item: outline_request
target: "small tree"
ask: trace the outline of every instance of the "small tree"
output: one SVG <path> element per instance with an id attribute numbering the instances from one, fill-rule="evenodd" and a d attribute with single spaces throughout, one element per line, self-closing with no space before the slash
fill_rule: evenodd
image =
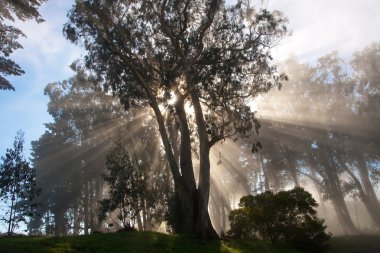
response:
<path id="1" fill-rule="evenodd" d="M 29 166 L 29 164 L 23 156 L 23 148 L 24 140 L 22 130 L 17 133 L 13 146 L 13 149 L 7 149 L 5 156 L 1 158 L 2 162 L 0 165 L 0 198 L 5 204 L 5 212 L 1 219 L 8 225 L 8 235 L 12 235 L 14 230 L 19 227 L 19 223 L 22 222 L 27 223 L 26 217 L 34 215 L 34 209 L 37 203 L 33 203 L 33 199 L 38 195 L 39 190 L 36 186 L 36 177 L 35 170 Z"/>
<path id="2" fill-rule="evenodd" d="M 289 191 L 281 191 L 276 194 L 269 191 L 263 193 L 255 196 L 250 195 L 242 197 L 239 204 L 240 208 L 232 211 L 229 216 L 231 228 L 228 234 L 245 239 L 262 238 L 276 243 L 280 241 L 285 241 L 302 250 L 310 250 L 314 252 L 319 252 L 324 249 L 324 244 L 331 236 L 325 233 L 326 226 L 323 225 L 324 220 L 317 218 L 317 213 L 315 209 L 318 205 L 310 193 L 299 187 Z"/>
<path id="3" fill-rule="evenodd" d="M 139 161 L 133 156 L 129 155 L 122 142 L 118 141 L 107 157 L 107 169 L 109 173 L 103 176 L 109 187 L 109 198 L 103 199 L 101 202 L 101 206 L 99 216 L 99 220 L 104 220 L 108 212 L 118 210 L 118 218 L 122 223 L 124 228 L 133 227 L 131 221 L 135 219 L 139 212 L 140 212 L 144 197 L 144 190 L 146 189 L 147 169 L 143 166 L 141 161 Z"/>

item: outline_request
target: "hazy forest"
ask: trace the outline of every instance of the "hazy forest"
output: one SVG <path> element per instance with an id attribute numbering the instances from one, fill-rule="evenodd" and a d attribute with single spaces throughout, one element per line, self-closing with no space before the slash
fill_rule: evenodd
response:
<path id="1" fill-rule="evenodd" d="M 196 234 L 203 238 L 215 238 L 226 235 L 231 228 L 229 216 L 233 210 L 239 208 L 240 197 L 270 192 L 276 193 L 302 186 L 318 203 L 317 212 L 332 235 L 378 234 L 380 229 L 379 179 L 380 175 L 380 42 L 375 42 L 352 52 L 350 59 L 341 58 L 337 50 L 322 56 L 314 63 L 305 63 L 293 56 L 280 63 L 272 61 L 271 50 L 288 34 L 288 19 L 280 12 L 253 6 L 249 0 L 228 1 L 216 0 L 166 0 L 128 1 L 77 0 L 68 14 L 62 33 L 68 40 L 84 50 L 84 56 L 71 64 L 72 78 L 47 84 L 44 93 L 48 98 L 47 110 L 53 120 L 45 123 L 45 133 L 33 142 L 30 161 L 23 154 L 23 133 L 18 131 L 13 147 L 2 154 L 0 180 L 1 216 L 8 233 L 25 230 L 28 235 L 85 235 L 97 232 L 110 233 L 120 230 L 157 231 L 163 233 L 185 233 Z M 17 19 L 43 21 L 37 9 L 47 0 L 4 1 L 0 4 L 0 92 L 12 92 L 13 87 L 5 76 L 23 74 L 23 70 L 10 57 L 11 53 L 22 46 L 16 41 L 23 33 L 7 21 Z"/>

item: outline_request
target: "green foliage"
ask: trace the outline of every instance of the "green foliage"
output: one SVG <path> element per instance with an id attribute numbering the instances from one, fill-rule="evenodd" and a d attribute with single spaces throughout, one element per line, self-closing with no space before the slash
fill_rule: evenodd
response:
<path id="1" fill-rule="evenodd" d="M 130 221 L 135 219 L 137 215 L 140 211 L 144 202 L 144 197 L 147 187 L 148 169 L 134 156 L 129 154 L 124 145 L 121 141 L 117 141 L 114 148 L 112 149 L 107 157 L 107 162 L 106 162 L 108 173 L 104 175 L 104 179 L 108 183 L 109 189 L 109 198 L 103 199 L 101 202 L 101 207 L 99 215 L 99 220 L 104 220 L 106 217 L 106 213 L 118 209 L 118 217 L 125 227 L 131 227 Z"/>
<path id="2" fill-rule="evenodd" d="M 22 222 L 27 223 L 26 217 L 35 215 L 34 211 L 37 204 L 33 202 L 34 198 L 39 194 L 39 190 L 36 186 L 36 177 L 35 170 L 29 166 L 29 164 L 23 156 L 23 145 L 24 143 L 23 132 L 19 131 L 16 136 L 13 146 L 13 149 L 7 149 L 5 157 L 1 157 L 0 172 L 0 198 L 6 206 L 6 210 L 1 219 L 7 226 L 8 235 L 11 235 L 15 229 L 19 227 L 19 223 Z"/>
<path id="3" fill-rule="evenodd" d="M 9 58 L 10 54 L 15 50 L 23 47 L 17 40 L 21 37 L 25 37 L 24 33 L 16 27 L 9 25 L 9 21 L 14 22 L 16 18 L 23 21 L 29 19 L 33 19 L 39 22 L 43 21 L 37 9 L 43 3 L 48 0 L 20 0 L 16 1 L 12 0 L 2 0 L 0 3 L 0 73 L 6 75 L 22 75 L 24 72 L 19 65 Z M 14 90 L 14 87 L 0 74 L 0 90 Z"/>
<path id="4" fill-rule="evenodd" d="M 289 191 L 281 191 L 276 194 L 269 191 L 263 193 L 255 196 L 250 195 L 242 197 L 239 204 L 240 208 L 232 211 L 229 216 L 231 228 L 229 234 L 235 237 L 245 239 L 251 239 L 262 238 L 276 243 L 280 241 L 286 241 L 298 248 L 304 250 L 310 250 L 314 252 L 318 252 L 322 250 L 326 241 L 331 237 L 325 233 L 325 226 L 323 226 L 323 220 L 318 219 L 316 210 L 317 204 L 311 194 L 301 188 L 297 187 Z"/>
<path id="5" fill-rule="evenodd" d="M 232 5 L 220 0 L 174 0 L 162 1 L 150 0 L 138 1 L 118 0 L 114 1 L 82 0 L 77 1 L 68 15 L 69 20 L 64 29 L 66 37 L 74 43 L 83 45 L 87 53 L 83 61 L 87 68 L 94 71 L 103 85 L 116 93 L 127 110 L 139 106 L 152 108 L 157 121 L 162 142 L 182 207 L 183 231 L 197 232 L 204 237 L 215 237 L 208 214 L 208 203 L 210 188 L 210 169 L 209 152 L 216 143 L 228 138 L 246 138 L 257 132 L 260 125 L 249 105 L 250 101 L 260 93 L 266 92 L 273 87 L 279 87 L 286 77 L 278 72 L 270 54 L 271 47 L 286 34 L 286 18 L 278 11 L 270 12 L 264 9 L 253 10 L 249 0 L 239 1 Z M 199 186 L 194 175 L 196 170 L 192 164 L 193 150 L 200 153 Z M 188 104 L 194 107 L 193 113 L 185 109 Z M 170 134 L 166 131 L 171 126 L 179 126 L 172 129 Z M 171 105 L 174 96 L 176 101 Z"/>
<path id="6" fill-rule="evenodd" d="M 101 175 L 105 171 L 106 155 L 105 150 L 112 148 L 114 135 L 126 122 L 124 110 L 111 95 L 103 93 L 95 84 L 92 77 L 73 63 L 71 67 L 75 74 L 67 80 L 48 84 L 44 91 L 49 100 L 48 111 L 54 121 L 45 124 L 47 131 L 36 141 L 32 142 L 32 162 L 37 172 L 37 184 L 44 189 L 40 197 L 42 203 L 40 210 L 44 217 L 43 221 L 33 221 L 32 228 L 37 234 L 42 224 L 46 227 L 52 227 L 56 235 L 66 234 L 69 227 L 75 227 L 72 233 L 79 233 L 82 227 L 85 234 L 90 230 L 95 231 L 97 224 L 96 216 L 99 206 L 98 201 L 101 197 L 103 182 Z"/>

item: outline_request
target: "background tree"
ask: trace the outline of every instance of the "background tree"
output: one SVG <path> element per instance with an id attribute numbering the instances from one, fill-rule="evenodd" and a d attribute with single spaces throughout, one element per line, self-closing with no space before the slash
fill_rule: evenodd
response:
<path id="1" fill-rule="evenodd" d="M 265 165 L 277 161 L 275 166 L 270 167 L 269 172 L 275 170 L 278 175 L 282 171 L 291 176 L 289 184 L 295 185 L 299 184 L 306 185 L 312 183 L 317 192 L 323 210 L 323 202 L 327 201 L 331 203 L 336 214 L 330 221 L 335 222 L 333 227 L 341 227 L 339 233 L 358 233 L 358 224 L 354 224 L 355 210 L 356 201 L 360 199 L 375 224 L 378 224 L 379 215 L 376 206 L 380 203 L 373 188 L 377 186 L 379 169 L 377 163 L 379 155 L 378 146 L 379 129 L 375 126 L 379 125 L 377 101 L 378 92 L 377 67 L 379 46 L 375 43 L 359 52 L 355 53 L 350 63 L 352 71 L 348 71 L 348 63 L 339 58 L 338 54 L 334 52 L 320 58 L 315 66 L 300 63 L 295 59 L 289 59 L 284 65 L 283 70 L 288 74 L 289 80 L 280 92 L 272 92 L 262 98 L 265 103 L 259 104 L 259 110 L 263 116 L 261 120 L 263 126 L 259 139 L 263 147 L 259 152 L 260 156 L 265 158 L 262 167 L 267 169 Z M 266 176 L 266 184 L 275 192 L 278 179 Z M 329 212 L 325 218 L 332 217 Z"/>
<path id="2" fill-rule="evenodd" d="M 2 0 L 0 3 L 0 74 L 0 90 L 14 90 L 14 87 L 3 76 L 12 75 L 20 75 L 24 73 L 20 66 L 8 57 L 16 50 L 23 46 L 17 41 L 19 37 L 25 37 L 24 33 L 19 29 L 9 24 L 9 22 L 14 22 L 16 18 L 22 21 L 33 19 L 39 23 L 44 21 L 38 11 L 38 7 L 48 0 L 20 0 L 16 1 L 12 0 Z"/>
<path id="3" fill-rule="evenodd" d="M 181 232 L 197 233 L 204 238 L 217 236 L 212 226 L 208 211 L 208 206 L 210 191 L 210 160 L 209 153 L 214 144 L 226 138 L 245 137 L 256 131 L 259 125 L 247 103 L 258 94 L 280 84 L 284 76 L 277 74 L 276 67 L 271 64 L 270 49 L 286 31 L 284 24 L 286 20 L 279 11 L 270 12 L 264 9 L 255 10 L 249 1 L 239 1 L 230 7 L 220 0 L 184 1 L 132 1 L 122 0 L 110 2 L 78 0 L 69 14 L 70 21 L 65 26 L 66 37 L 76 43 L 82 43 L 88 53 L 85 59 L 86 66 L 94 71 L 104 81 L 104 85 L 120 96 L 122 102 L 127 109 L 136 105 L 150 106 L 155 116 L 167 159 L 172 175 L 182 214 L 180 218 Z M 180 142 L 173 142 L 168 133 L 168 128 L 171 121 L 165 120 L 163 107 L 166 108 L 170 105 L 180 138 Z M 199 166 L 194 168 L 192 146 L 196 146 L 199 156 Z M 190 126 L 191 118 L 196 126 L 193 133 Z M 187 104 L 193 107 L 193 113 L 185 109 Z M 199 173 L 197 182 L 195 173 Z"/>
<path id="4" fill-rule="evenodd" d="M 108 155 L 106 164 L 108 172 L 104 174 L 104 178 L 108 185 L 109 189 L 108 193 L 109 197 L 102 200 L 99 218 L 103 221 L 106 217 L 107 213 L 118 209 L 118 218 L 122 223 L 124 228 L 133 228 L 140 212 L 145 202 L 145 198 L 144 194 L 147 189 L 148 170 L 143 164 L 142 160 L 137 160 L 136 156 L 129 154 L 122 143 L 118 141 Z"/>
<path id="5" fill-rule="evenodd" d="M 96 80 L 75 65 L 72 66 L 76 73 L 70 80 L 48 84 L 44 92 L 49 96 L 48 112 L 53 116 L 54 121 L 46 125 L 47 131 L 41 136 L 39 140 L 32 143 L 33 151 L 33 163 L 37 171 L 37 181 L 39 186 L 44 189 L 40 198 L 43 204 L 40 208 L 41 217 L 36 217 L 30 225 L 32 230 L 38 233 L 43 229 L 45 233 L 58 235 L 88 233 L 92 231 L 104 229 L 103 224 L 98 221 L 99 201 L 106 197 L 107 188 L 101 175 L 106 172 L 106 155 L 113 146 L 115 139 L 126 143 L 126 148 L 142 160 L 149 175 L 146 179 L 149 185 L 144 194 L 144 203 L 140 203 L 137 221 L 144 231 L 153 229 L 162 222 L 166 208 L 167 193 L 171 191 L 172 184 L 163 157 L 163 153 L 157 138 L 157 130 L 152 123 L 148 112 L 140 109 L 132 110 L 126 113 L 118 100 L 104 93 L 96 84 Z"/>
<path id="6" fill-rule="evenodd" d="M 27 217 L 35 215 L 34 210 L 37 204 L 34 201 L 40 190 L 36 186 L 36 176 L 35 171 L 23 157 L 23 149 L 24 141 L 23 132 L 19 131 L 16 136 L 13 146 L 13 149 L 7 149 L 5 157 L 1 157 L 0 174 L 0 198 L 3 202 L 5 212 L 1 219 L 7 226 L 7 234 L 11 236 L 15 229 L 19 227 L 19 223 L 22 222 L 27 223 Z"/>
<path id="7" fill-rule="evenodd" d="M 123 110 L 113 98 L 97 89 L 92 78 L 74 65 L 72 67 L 77 73 L 74 77 L 68 80 L 47 85 L 45 92 L 50 98 L 48 109 L 54 120 L 52 123 L 46 124 L 47 130 L 33 145 L 33 163 L 37 171 L 38 183 L 45 190 L 40 197 L 44 201 L 45 207 L 41 211 L 52 221 L 55 235 L 62 235 L 69 232 L 78 233 L 82 230 L 86 234 L 97 229 L 98 224 L 97 220 L 98 202 L 101 198 L 103 180 L 101 174 L 104 170 L 106 151 L 111 147 L 115 129 L 123 125 Z"/>

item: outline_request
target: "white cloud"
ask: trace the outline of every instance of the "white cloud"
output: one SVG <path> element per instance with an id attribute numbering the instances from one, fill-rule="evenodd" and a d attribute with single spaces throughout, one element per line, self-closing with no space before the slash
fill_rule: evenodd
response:
<path id="1" fill-rule="evenodd" d="M 30 141 L 38 139 L 44 131 L 43 123 L 52 120 L 47 112 L 47 107 L 48 98 L 43 95 L 44 87 L 50 82 L 63 80 L 73 75 L 68 66 L 71 62 L 80 56 L 81 50 L 69 42 L 62 35 L 63 24 L 67 21 L 66 14 L 74 0 L 53 0 L 48 2 L 40 8 L 40 12 L 45 20 L 45 22 L 38 24 L 34 21 L 20 22 L 16 22 L 16 26 L 24 32 L 27 37 L 20 39 L 23 49 L 16 51 L 11 57 L 24 69 L 26 73 L 19 77 L 9 77 L 10 81 L 16 87 L 16 92 L 0 91 L 0 118 L 4 119 L 0 125 L 1 138 L 0 149 L 0 155 L 4 154 L 6 148 L 11 146 L 16 132 L 19 128 L 26 132 L 26 150 L 30 147 Z"/>
<path id="2" fill-rule="evenodd" d="M 269 0 L 268 7 L 271 9 L 277 9 L 282 11 L 289 19 L 289 28 L 293 31 L 293 35 L 283 40 L 274 53 L 275 58 L 279 60 L 284 60 L 290 54 L 294 54 L 304 61 L 314 61 L 318 58 L 336 49 L 343 57 L 347 57 L 355 51 L 360 50 L 374 41 L 380 41 L 380 33 L 377 31 L 380 24 L 380 16 L 378 12 L 380 9 L 380 1 L 374 0 L 324 0 L 312 1 L 290 0 Z"/>

